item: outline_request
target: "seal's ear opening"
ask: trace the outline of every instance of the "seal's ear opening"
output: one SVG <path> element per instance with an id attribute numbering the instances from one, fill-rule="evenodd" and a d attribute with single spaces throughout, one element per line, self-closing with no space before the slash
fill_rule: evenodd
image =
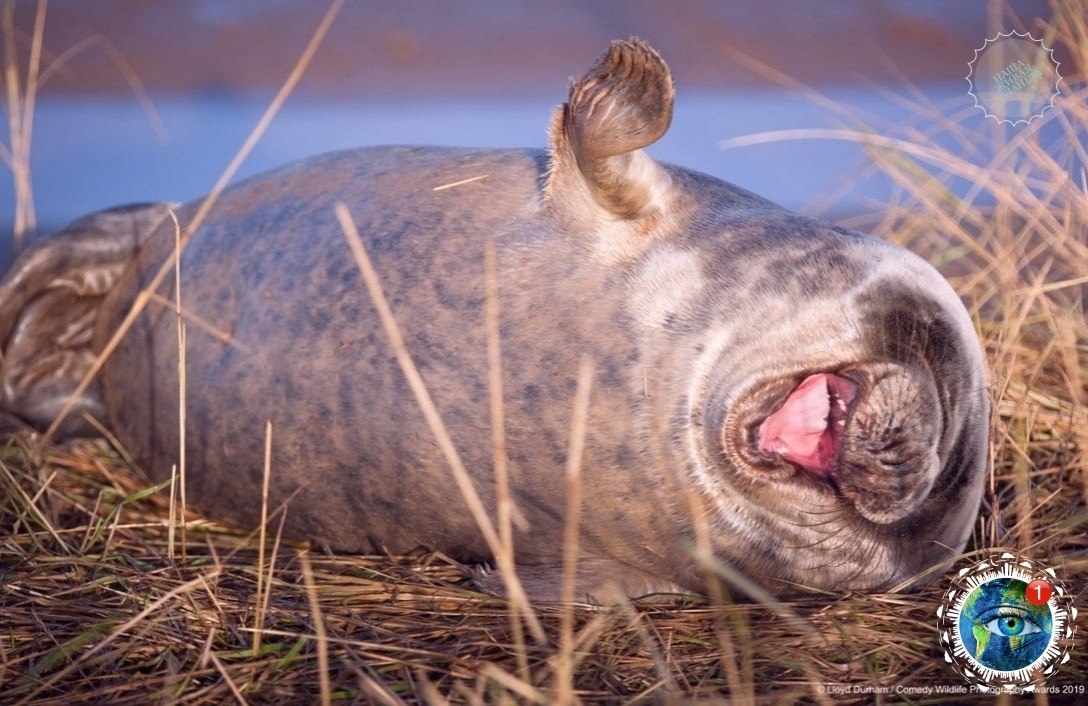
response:
<path id="1" fill-rule="evenodd" d="M 656 51 L 643 41 L 632 37 L 629 41 L 615 41 L 583 77 L 572 83 L 568 102 L 555 113 L 550 134 L 552 164 L 548 187 L 551 195 L 575 189 L 590 194 L 593 204 L 613 220 L 638 220 L 651 216 L 663 207 L 661 195 L 670 184 L 666 172 L 641 150 L 663 136 L 671 122 L 675 90 L 669 69 Z M 563 193 L 552 202 L 570 203 L 572 194 Z"/>

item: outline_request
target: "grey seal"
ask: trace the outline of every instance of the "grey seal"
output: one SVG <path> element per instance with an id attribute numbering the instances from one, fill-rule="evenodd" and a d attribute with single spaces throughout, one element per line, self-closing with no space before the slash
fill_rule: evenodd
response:
<path id="1" fill-rule="evenodd" d="M 424 547 L 473 563 L 491 557 L 396 362 L 333 211 L 342 202 L 357 224 L 412 354 L 489 513 L 495 512 L 487 384 L 484 255 L 488 242 L 496 249 L 507 442 L 513 501 L 521 519 L 514 543 L 519 574 L 530 596 L 547 601 L 560 596 L 565 467 L 577 370 L 585 355 L 596 361 L 584 452 L 577 595 L 587 597 L 707 588 L 693 551 L 704 526 L 715 557 L 780 594 L 801 585 L 832 590 L 871 590 L 900 585 L 963 549 L 978 510 L 987 466 L 989 407 L 981 349 L 965 306 L 929 264 L 900 247 L 789 212 L 734 185 L 653 159 L 642 150 L 667 132 L 675 93 L 669 69 L 651 46 L 634 39 L 615 42 L 571 91 L 552 119 L 549 149 L 489 150 L 410 146 L 357 149 L 307 159 L 237 184 L 223 193 L 181 257 L 182 306 L 186 320 L 188 498 L 210 516 L 253 527 L 260 520 L 265 420 L 273 422 L 271 505 L 286 503 L 286 532 L 338 552 L 402 552 Z M 26 252 L 0 285 L 3 409 L 38 425 L 49 424 L 175 243 L 174 215 L 185 233 L 199 205 L 137 205 L 90 215 Z M 169 277 L 76 405 L 102 420 L 154 478 L 166 477 L 178 456 L 178 339 Z M 76 413 L 65 422 L 68 434 L 87 431 Z"/>

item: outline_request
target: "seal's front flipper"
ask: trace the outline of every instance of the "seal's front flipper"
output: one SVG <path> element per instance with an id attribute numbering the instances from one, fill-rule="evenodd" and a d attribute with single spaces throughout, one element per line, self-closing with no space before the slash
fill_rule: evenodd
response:
<path id="1" fill-rule="evenodd" d="M 0 408 L 42 428 L 52 423 L 92 365 L 96 352 L 91 348 L 99 305 L 136 254 L 139 244 L 165 220 L 174 204 L 147 204 L 112 209 L 81 218 L 54 235 L 32 246 L 18 258 L 0 285 L 0 386 Z M 100 418 L 104 410 L 98 386 L 93 384 L 78 398 L 60 430 L 62 436 L 88 433 L 90 428 L 83 418 L 83 411 Z"/>
<path id="2" fill-rule="evenodd" d="M 669 582 L 616 560 L 592 558 L 582 558 L 578 562 L 575 574 L 573 598 L 575 602 L 606 605 L 619 603 L 629 598 L 658 593 L 689 593 L 683 589 Z M 519 580 L 531 603 L 561 603 L 564 595 L 563 584 L 564 578 L 562 565 L 517 565 L 516 571 Z M 475 572 L 474 579 L 481 590 L 505 597 L 507 593 L 500 571 L 485 571 L 481 569 Z"/>
<path id="3" fill-rule="evenodd" d="M 584 77 L 572 83 L 568 102 L 557 111 L 552 123 L 550 137 L 551 162 L 547 187 L 550 205 L 563 216 L 591 229 L 602 224 L 620 222 L 630 227 L 631 235 L 639 234 L 644 242 L 650 240 L 647 234 L 670 206 L 672 186 L 668 173 L 642 150 L 663 136 L 671 123 L 675 90 L 669 69 L 654 49 L 640 40 L 633 38 L 627 41 L 615 41 Z M 623 247 L 623 243 L 610 243 L 609 248 Z"/>

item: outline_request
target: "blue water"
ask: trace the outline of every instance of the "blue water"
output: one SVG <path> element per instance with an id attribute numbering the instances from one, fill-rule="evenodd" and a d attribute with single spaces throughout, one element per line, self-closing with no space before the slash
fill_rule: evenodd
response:
<path id="1" fill-rule="evenodd" d="M 128 202 L 195 199 L 210 190 L 265 110 L 264 102 L 219 96 L 170 98 L 154 102 L 163 125 L 160 130 L 138 102 L 130 98 L 98 99 L 46 98 L 38 103 L 32 145 L 32 176 L 38 223 L 45 233 L 85 213 Z M 796 210 L 854 213 L 888 197 L 889 184 L 879 176 L 851 180 L 844 188 L 838 181 L 865 161 L 859 146 L 845 142 L 806 140 L 722 150 L 720 140 L 770 130 L 832 127 L 843 123 L 844 117 L 786 90 L 734 90 L 718 93 L 686 92 L 679 96 L 671 131 L 649 151 L 657 158 L 721 177 Z M 368 145 L 404 143 L 492 147 L 544 147 L 549 117 L 559 99 L 515 102 L 499 100 L 382 103 L 289 101 L 236 178 L 242 178 L 293 160 L 331 150 Z M 895 124 L 907 120 L 912 111 L 866 89 L 828 90 L 829 97 L 854 115 Z M 928 87 L 927 99 L 960 108 L 971 103 L 963 86 Z M 0 180 L 0 231 L 13 221 L 12 175 L 4 170 Z M 0 241 L 0 270 L 5 268 L 9 245 Z M 838 195 L 830 204 L 819 199 L 839 184 Z"/>

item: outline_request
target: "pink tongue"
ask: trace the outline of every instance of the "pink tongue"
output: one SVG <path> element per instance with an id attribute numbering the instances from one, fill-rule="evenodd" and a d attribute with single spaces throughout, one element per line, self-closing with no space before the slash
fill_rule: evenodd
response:
<path id="1" fill-rule="evenodd" d="M 829 386 L 832 376 L 826 373 L 820 373 L 808 377 L 792 392 L 780 408 L 764 420 L 759 429 L 759 447 L 761 452 L 769 455 L 777 453 L 784 458 L 805 468 L 826 473 L 832 470 L 836 449 L 836 436 L 829 427 L 831 396 Z"/>

